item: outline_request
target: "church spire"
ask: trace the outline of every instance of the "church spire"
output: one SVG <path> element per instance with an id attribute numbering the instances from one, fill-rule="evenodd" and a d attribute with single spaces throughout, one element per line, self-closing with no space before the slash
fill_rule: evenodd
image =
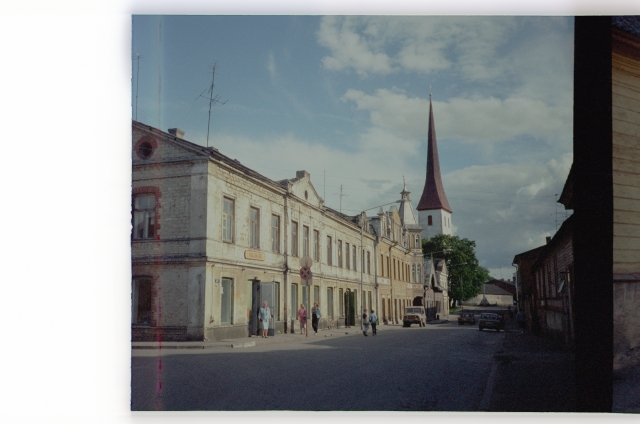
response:
<path id="1" fill-rule="evenodd" d="M 445 194 L 441 178 L 440 171 L 435 128 L 431 98 L 431 92 L 430 94 L 429 120 L 428 135 L 428 144 L 427 165 L 425 186 L 417 209 L 419 211 L 425 210 L 442 209 L 452 214 L 452 211 Z"/>

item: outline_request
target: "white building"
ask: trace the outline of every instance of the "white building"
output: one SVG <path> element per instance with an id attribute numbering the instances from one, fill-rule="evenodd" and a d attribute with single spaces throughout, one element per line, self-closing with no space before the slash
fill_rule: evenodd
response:
<path id="1" fill-rule="evenodd" d="M 275 282 L 273 309 L 276 331 L 285 332 L 297 327 L 297 308 L 306 299 L 319 303 L 323 314 L 321 328 L 332 318 L 337 325 L 344 325 L 347 318 L 355 324 L 363 307 L 377 305 L 379 295 L 375 283 L 375 238 L 365 214 L 349 217 L 326 207 L 314 188 L 306 171 L 298 171 L 294 179 L 275 181 L 263 176 L 212 148 L 206 148 L 184 140 L 182 131 L 175 129 L 167 133 L 134 121 L 132 147 L 133 170 L 132 287 L 132 340 L 216 340 L 248 336 L 255 311 L 254 287 L 257 282 Z M 300 277 L 300 258 L 311 256 L 313 277 L 309 288 Z"/>

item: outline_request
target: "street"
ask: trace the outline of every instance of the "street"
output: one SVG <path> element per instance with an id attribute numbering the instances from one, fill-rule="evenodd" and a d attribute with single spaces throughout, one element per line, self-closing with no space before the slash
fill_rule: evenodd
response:
<path id="1" fill-rule="evenodd" d="M 453 320 L 446 323 L 421 327 L 381 326 L 376 337 L 364 337 L 358 329 L 327 330 L 296 341 L 238 349 L 224 348 L 193 352 L 177 351 L 160 354 L 156 351 L 140 352 L 132 356 L 132 410 L 324 410 L 363 411 L 380 410 L 447 411 L 475 411 L 488 409 L 495 376 L 495 354 L 503 347 L 504 333 L 491 330 L 479 331 L 477 326 L 460 326 Z"/>

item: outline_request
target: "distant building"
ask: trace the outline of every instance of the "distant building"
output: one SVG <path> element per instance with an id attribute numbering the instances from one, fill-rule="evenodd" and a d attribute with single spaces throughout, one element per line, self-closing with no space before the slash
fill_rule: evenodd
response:
<path id="1" fill-rule="evenodd" d="M 445 259 L 434 258 L 433 261 L 429 258 L 424 258 L 425 279 L 424 284 L 424 297 L 425 301 L 424 305 L 427 313 L 428 319 L 435 319 L 438 315 L 443 316 L 449 314 L 448 279 L 448 273 Z"/>
<path id="2" fill-rule="evenodd" d="M 452 227 L 451 220 L 452 210 L 449 204 L 442 184 L 439 161 L 432 103 L 430 98 L 429 115 L 428 138 L 428 146 L 426 170 L 426 178 L 424 188 L 417 208 L 419 216 L 419 224 L 422 228 L 422 238 L 429 239 L 438 234 L 443 234 L 452 235 Z"/>
<path id="3" fill-rule="evenodd" d="M 480 286 L 480 293 L 475 297 L 463 302 L 463 305 L 474 306 L 502 306 L 504 307 L 513 306 L 513 294 L 494 284 L 487 283 Z"/>
<path id="4" fill-rule="evenodd" d="M 534 333 L 539 331 L 537 325 L 538 321 L 537 314 L 537 301 L 538 295 L 536 292 L 536 280 L 533 270 L 533 266 L 546 246 L 542 246 L 514 256 L 513 265 L 517 266 L 516 276 L 517 288 L 516 309 L 524 311 L 526 318 L 527 324 Z"/>
<path id="5" fill-rule="evenodd" d="M 377 313 L 383 322 L 396 323 L 401 323 L 406 306 L 422 305 L 423 287 L 422 282 L 423 268 L 422 259 L 423 255 L 420 235 L 422 228 L 418 225 L 405 183 L 399 202 L 399 208 L 394 205 L 385 213 L 381 207 L 376 216 L 370 218 L 372 232 L 376 237 L 376 278 L 380 300 Z"/>
<path id="6" fill-rule="evenodd" d="M 517 299 L 515 282 L 513 282 L 509 280 L 505 281 L 506 280 L 500 280 L 494 279 L 490 281 L 485 284 L 491 284 L 497 286 L 506 291 L 512 294 L 513 300 L 514 301 L 518 300 Z"/>

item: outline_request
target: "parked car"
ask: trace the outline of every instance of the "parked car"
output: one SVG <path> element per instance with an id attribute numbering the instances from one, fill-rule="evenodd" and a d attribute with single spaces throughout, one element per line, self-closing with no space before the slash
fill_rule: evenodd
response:
<path id="1" fill-rule="evenodd" d="M 475 325 L 477 321 L 473 313 L 461 313 L 459 317 L 458 318 L 458 324 L 461 325 L 468 324 Z"/>
<path id="2" fill-rule="evenodd" d="M 413 324 L 417 324 L 421 327 L 426 326 L 426 316 L 424 308 L 417 306 L 411 307 L 405 307 L 405 314 L 403 317 L 403 327 L 409 327 Z"/>
<path id="3" fill-rule="evenodd" d="M 496 314 L 490 313 L 484 313 L 480 315 L 479 324 L 479 330 L 481 331 L 485 328 L 490 328 L 494 329 L 498 332 L 505 329 L 505 323 L 504 318 Z"/>

